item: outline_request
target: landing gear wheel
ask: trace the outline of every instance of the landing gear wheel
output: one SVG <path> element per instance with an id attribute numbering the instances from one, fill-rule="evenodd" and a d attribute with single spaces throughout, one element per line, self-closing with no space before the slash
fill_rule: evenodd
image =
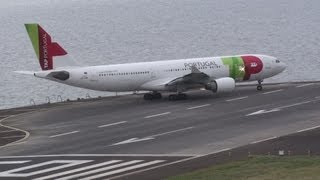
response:
<path id="1" fill-rule="evenodd" d="M 262 90 L 262 84 L 263 80 L 258 80 L 258 83 L 257 90 L 260 91 Z"/>
<path id="2" fill-rule="evenodd" d="M 144 95 L 144 100 L 152 100 L 153 99 L 153 95 L 149 93 L 145 94 Z"/>
<path id="3" fill-rule="evenodd" d="M 258 85 L 257 88 L 258 91 L 261 91 L 262 90 L 262 86 L 260 85 Z"/>
<path id="4" fill-rule="evenodd" d="M 168 101 L 182 100 L 186 100 L 187 99 L 187 95 L 182 93 L 178 93 L 180 94 L 173 94 L 169 95 L 168 99 L 170 100 Z"/>
<path id="5" fill-rule="evenodd" d="M 162 97 L 161 93 L 154 93 L 153 95 L 154 99 L 161 99 Z"/>
<path id="6" fill-rule="evenodd" d="M 178 94 L 178 99 L 181 100 L 186 100 L 187 99 L 187 95 L 182 93 L 180 94 Z"/>
<path id="7" fill-rule="evenodd" d="M 177 95 L 173 94 L 171 94 L 171 96 L 170 94 L 168 98 L 169 100 L 170 101 L 174 101 L 178 99 Z"/>
<path id="8" fill-rule="evenodd" d="M 144 100 L 148 100 L 161 99 L 162 97 L 161 93 L 156 92 L 154 93 L 148 93 L 144 94 Z"/>

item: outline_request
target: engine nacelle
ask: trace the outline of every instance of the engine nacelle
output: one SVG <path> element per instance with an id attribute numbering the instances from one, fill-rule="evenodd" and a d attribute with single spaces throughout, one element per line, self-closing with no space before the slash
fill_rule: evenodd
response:
<path id="1" fill-rule="evenodd" d="M 232 92 L 235 88 L 235 80 L 232 78 L 228 77 L 224 77 L 224 78 L 215 79 L 215 80 L 207 84 L 205 87 L 206 90 L 210 90 L 214 92 L 215 93 L 225 93 Z"/>

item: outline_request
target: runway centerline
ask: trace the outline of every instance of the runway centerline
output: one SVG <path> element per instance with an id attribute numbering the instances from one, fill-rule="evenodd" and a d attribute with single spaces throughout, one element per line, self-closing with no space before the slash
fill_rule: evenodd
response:
<path id="1" fill-rule="evenodd" d="M 127 123 L 127 121 L 119 121 L 121 122 L 117 122 L 103 125 L 98 126 L 99 128 L 108 127 L 121 124 Z"/>
<path id="2" fill-rule="evenodd" d="M 191 127 L 184 128 L 171 131 L 163 133 L 152 135 L 147 137 L 157 137 L 170 134 L 175 133 L 182 131 L 184 131 L 195 128 L 196 127 L 191 126 Z"/>
<path id="3" fill-rule="evenodd" d="M 147 118 L 146 119 L 160 116 L 166 115 L 172 113 L 170 112 L 166 112 L 162 113 L 153 115 L 150 115 L 143 118 Z"/>
<path id="4" fill-rule="evenodd" d="M 248 98 L 248 96 L 242 96 L 244 97 L 240 97 L 226 100 L 228 102 L 237 101 L 235 100 L 240 100 Z"/>
<path id="5" fill-rule="evenodd" d="M 63 136 L 77 133 L 80 131 L 72 131 L 70 132 L 64 133 L 50 136 L 48 137 L 53 138 Z"/>
<path id="6" fill-rule="evenodd" d="M 195 106 L 187 108 L 189 110 L 196 109 L 208 106 L 212 105 L 210 104 L 205 104 L 203 105 Z"/>
<path id="7" fill-rule="evenodd" d="M 298 88 L 309 86 L 314 85 L 314 83 L 310 83 L 308 84 L 304 84 L 296 86 Z"/>
<path id="8" fill-rule="evenodd" d="M 283 91 L 283 89 L 277 89 L 279 90 L 269 91 L 261 94 L 267 95 L 265 94 L 270 94 Z"/>

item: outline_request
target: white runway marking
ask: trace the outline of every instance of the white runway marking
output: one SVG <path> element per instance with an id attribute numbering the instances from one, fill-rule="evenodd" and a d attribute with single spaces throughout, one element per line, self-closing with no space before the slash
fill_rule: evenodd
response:
<path id="1" fill-rule="evenodd" d="M 179 156 L 183 157 L 198 156 L 200 156 L 197 154 L 52 154 L 48 155 L 36 155 L 18 156 L 0 156 L 0 159 L 7 158 L 30 158 L 49 157 L 74 157 L 72 156 L 81 157 L 88 157 L 92 156 L 103 157 L 109 156 L 114 157 L 120 157 L 124 156 L 133 157 L 143 157 L 147 156 L 154 157 L 175 157 Z"/>
<path id="2" fill-rule="evenodd" d="M 112 160 L 110 161 L 109 161 L 101 163 L 88 166 L 82 167 L 77 169 L 73 169 L 68 171 L 58 172 L 60 173 L 53 174 L 46 176 L 41 177 L 39 178 L 34 179 L 36 180 L 41 180 L 50 179 L 61 176 L 74 173 L 81 171 L 85 171 L 86 170 L 95 168 L 107 165 L 113 164 L 119 162 L 121 162 L 121 160 Z"/>
<path id="3" fill-rule="evenodd" d="M 170 112 L 164 112 L 166 113 L 162 113 L 148 116 L 145 117 L 143 117 L 147 119 L 148 118 L 156 117 L 166 115 L 172 113 Z"/>
<path id="4" fill-rule="evenodd" d="M 12 129 L 10 130 L 8 130 L 0 131 L 0 133 L 5 133 L 17 131 L 19 130 Z"/>
<path id="5" fill-rule="evenodd" d="M 195 127 L 188 127 L 186 128 L 180 129 L 167 132 L 153 135 L 148 136 L 141 138 L 132 138 L 122 141 L 115 143 L 109 146 L 111 146 L 120 145 L 132 143 L 144 141 L 150 140 L 154 140 L 155 138 L 156 137 L 170 134 L 182 131 L 188 130 L 193 128 Z"/>
<path id="6" fill-rule="evenodd" d="M 306 101 L 302 102 L 293 104 L 280 107 L 278 108 L 281 109 L 291 107 L 300 105 L 305 104 L 312 102 L 313 101 Z"/>
<path id="7" fill-rule="evenodd" d="M 73 132 L 69 132 L 55 135 L 50 136 L 48 137 L 53 138 L 63 136 L 72 134 L 80 132 L 78 131 L 71 131 Z"/>
<path id="8" fill-rule="evenodd" d="M 320 96 L 318 96 L 314 98 L 319 99 L 320 99 Z"/>
<path id="9" fill-rule="evenodd" d="M 298 106 L 304 104 L 306 104 L 311 102 L 313 101 L 303 101 L 303 102 L 291 104 L 289 105 L 279 107 L 268 110 L 261 110 L 245 115 L 248 116 L 263 114 L 268 113 L 281 111 L 282 109 L 291 107 Z"/>
<path id="10" fill-rule="evenodd" d="M 210 104 L 203 104 L 205 105 L 201 105 L 187 108 L 188 110 L 200 108 L 212 105 Z"/>
<path id="11" fill-rule="evenodd" d="M 298 132 L 302 132 L 312 130 L 318 128 L 320 128 L 320 124 L 319 126 L 316 126 L 304 129 L 296 131 Z"/>
<path id="12" fill-rule="evenodd" d="M 108 124 L 97 126 L 100 128 L 104 127 L 108 127 L 121 124 L 126 123 L 128 122 L 126 121 L 122 121 L 120 122 L 119 122 Z"/>
<path id="13" fill-rule="evenodd" d="M 279 90 L 269 91 L 261 94 L 269 94 L 283 91 L 283 89 L 277 89 Z"/>
<path id="14" fill-rule="evenodd" d="M 91 162 L 93 161 L 91 160 L 53 160 L 49 161 L 40 163 L 17 168 L 1 172 L 0 173 L 0 177 L 25 177 L 32 176 L 40 174 L 54 171 L 75 166 L 86 163 Z M 53 165 L 54 164 L 62 164 L 54 167 L 50 167 L 45 169 L 41 169 L 40 167 L 44 167 L 49 165 Z M 29 169 L 38 169 L 35 171 L 28 171 L 26 170 L 31 170 Z"/>
<path id="15" fill-rule="evenodd" d="M 15 141 L 2 146 L 0 146 L 0 148 L 4 148 L 3 147 L 15 145 L 21 143 L 25 140 L 30 136 L 30 133 L 27 131 L 13 127 L 7 126 L 2 124 L 3 121 L 11 118 L 14 117 L 24 114 L 26 113 L 21 113 L 23 114 L 15 115 L 8 116 L 0 120 L 0 128 L 1 126 L 3 127 L 18 131 L 24 132 L 25 134 L 25 136 L 21 139 L 19 139 Z"/>
<path id="16" fill-rule="evenodd" d="M 243 96 L 245 97 L 241 97 L 225 100 L 228 102 L 239 100 L 241 100 L 249 97 L 247 96 Z"/>
<path id="17" fill-rule="evenodd" d="M 153 161 L 152 161 L 136 165 L 127 167 L 120 169 L 119 169 L 112 171 L 96 175 L 84 178 L 81 180 L 86 180 L 99 179 L 99 178 L 111 175 L 120 173 L 131 170 L 141 168 L 143 167 L 152 165 L 157 164 L 165 161 L 161 160 L 155 160 Z"/>
<path id="18" fill-rule="evenodd" d="M 254 144 L 266 141 L 271 140 L 277 138 L 277 136 L 273 136 L 273 137 L 268 138 L 256 141 L 251 142 L 250 144 Z"/>
<path id="19" fill-rule="evenodd" d="M 105 171 L 112 169 L 118 168 L 123 166 L 127 166 L 129 165 L 138 163 L 144 161 L 142 160 L 134 160 L 130 161 L 114 165 L 101 168 L 95 169 L 96 170 L 87 171 L 82 173 L 78 173 L 74 175 L 68 176 L 63 177 L 56 180 L 65 180 L 72 179 L 76 178 L 79 179 L 79 177 L 87 176 L 88 175 L 95 174 L 100 172 Z"/>
<path id="20" fill-rule="evenodd" d="M 170 134 L 178 132 L 184 131 L 195 128 L 192 126 L 190 127 L 184 128 L 171 131 L 163 133 L 152 135 L 148 137 L 156 137 Z"/>
<path id="21" fill-rule="evenodd" d="M 314 85 L 314 83 L 310 83 L 308 84 L 304 84 L 296 86 L 298 88 L 307 86 Z"/>
<path id="22" fill-rule="evenodd" d="M 16 136 L 10 136 L 0 137 L 4 139 L 17 138 L 22 138 L 26 136 L 22 135 L 18 135 Z"/>
<path id="23" fill-rule="evenodd" d="M 22 164 L 28 162 L 30 162 L 30 160 L 25 160 L 27 161 L 0 161 L 0 165 L 13 164 Z"/>

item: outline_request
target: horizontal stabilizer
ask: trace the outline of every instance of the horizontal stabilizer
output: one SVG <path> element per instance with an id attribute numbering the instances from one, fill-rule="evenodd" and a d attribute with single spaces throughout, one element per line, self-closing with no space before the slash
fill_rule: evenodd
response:
<path id="1" fill-rule="evenodd" d="M 34 75 L 35 72 L 31 71 L 13 71 L 16 73 L 28 75 Z"/>

